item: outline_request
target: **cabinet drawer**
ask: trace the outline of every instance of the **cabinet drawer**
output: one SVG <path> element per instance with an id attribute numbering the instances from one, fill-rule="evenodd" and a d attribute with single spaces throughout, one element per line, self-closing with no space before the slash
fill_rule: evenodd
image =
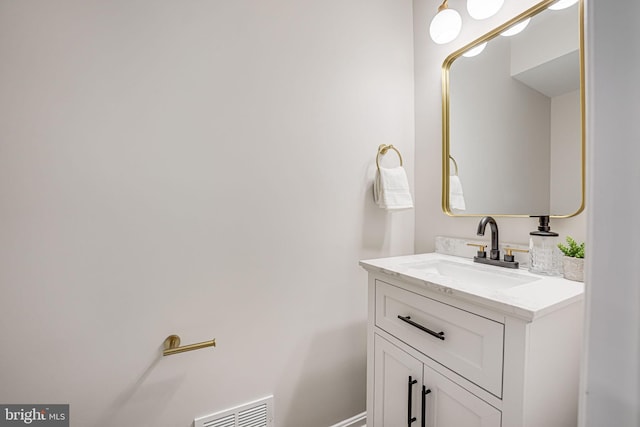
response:
<path id="1" fill-rule="evenodd" d="M 376 279 L 376 302 L 375 321 L 376 325 L 434 360 L 498 397 L 502 395 L 503 350 L 504 328 L 503 324 L 472 313 L 402 289 Z"/>

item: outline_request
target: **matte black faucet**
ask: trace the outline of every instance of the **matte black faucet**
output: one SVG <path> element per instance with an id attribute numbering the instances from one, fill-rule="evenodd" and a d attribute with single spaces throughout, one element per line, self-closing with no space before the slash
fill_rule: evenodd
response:
<path id="1" fill-rule="evenodd" d="M 490 216 L 483 217 L 478 225 L 477 232 L 477 236 L 484 236 L 485 232 L 486 225 L 489 224 L 491 228 L 491 239 L 490 260 L 499 260 L 500 258 L 499 244 L 498 229 L 495 219 Z"/>
<path id="2" fill-rule="evenodd" d="M 514 258 L 511 251 L 520 251 L 517 249 L 511 248 L 507 248 L 507 253 L 504 260 L 500 260 L 498 229 L 495 219 L 490 216 L 486 216 L 481 219 L 477 229 L 477 236 L 484 236 L 487 224 L 489 224 L 491 228 L 491 246 L 489 259 L 487 258 L 484 249 L 484 245 L 478 245 L 470 244 L 474 246 L 481 246 L 481 251 L 478 252 L 478 256 L 474 256 L 474 262 L 509 268 L 519 268 L 519 263 Z"/>

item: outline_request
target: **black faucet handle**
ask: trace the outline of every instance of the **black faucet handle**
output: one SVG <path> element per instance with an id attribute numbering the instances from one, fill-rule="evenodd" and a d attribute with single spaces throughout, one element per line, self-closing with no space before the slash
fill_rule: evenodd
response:
<path id="1" fill-rule="evenodd" d="M 506 254 L 504 256 L 504 260 L 508 262 L 514 262 L 515 260 L 513 253 L 514 252 L 520 252 L 525 253 L 529 252 L 528 250 L 513 248 L 505 247 Z"/>
<path id="2" fill-rule="evenodd" d="M 483 244 L 481 244 L 467 243 L 468 246 L 472 246 L 480 248 L 479 249 L 477 252 L 477 257 L 480 258 L 486 258 L 486 250 L 487 245 Z"/>

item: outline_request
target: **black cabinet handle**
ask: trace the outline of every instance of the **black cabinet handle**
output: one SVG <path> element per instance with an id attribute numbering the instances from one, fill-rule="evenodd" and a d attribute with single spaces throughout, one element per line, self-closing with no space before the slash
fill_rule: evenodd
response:
<path id="1" fill-rule="evenodd" d="M 416 421 L 416 417 L 412 417 L 412 386 L 417 383 L 417 380 L 414 380 L 411 375 L 410 377 L 409 375 L 408 382 L 408 417 L 407 415 L 408 423 L 408 427 L 411 427 L 411 424 Z"/>
<path id="2" fill-rule="evenodd" d="M 445 340 L 445 333 L 441 331 L 442 332 L 436 332 L 425 327 L 411 320 L 410 316 L 406 316 L 406 317 L 400 315 L 396 316 L 401 320 L 437 338 L 441 340 Z"/>
<path id="3" fill-rule="evenodd" d="M 421 416 L 422 416 L 421 423 L 421 427 L 426 427 L 426 395 L 432 392 L 431 391 L 431 390 L 426 388 L 423 384 L 422 389 L 422 409 Z"/>

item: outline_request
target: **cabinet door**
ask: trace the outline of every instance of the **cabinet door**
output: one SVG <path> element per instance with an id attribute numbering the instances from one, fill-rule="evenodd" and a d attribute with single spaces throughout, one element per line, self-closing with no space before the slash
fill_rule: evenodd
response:
<path id="1" fill-rule="evenodd" d="M 425 415 L 426 421 L 426 427 L 501 427 L 501 412 L 497 409 L 485 402 L 450 380 L 425 365 L 424 368 L 423 379 L 426 389 L 431 391 L 426 395 Z"/>
<path id="2" fill-rule="evenodd" d="M 421 399 L 423 364 L 380 336 L 374 334 L 374 412 L 373 427 L 386 427 L 421 426 Z M 415 383 L 409 385 L 410 377 Z"/>

